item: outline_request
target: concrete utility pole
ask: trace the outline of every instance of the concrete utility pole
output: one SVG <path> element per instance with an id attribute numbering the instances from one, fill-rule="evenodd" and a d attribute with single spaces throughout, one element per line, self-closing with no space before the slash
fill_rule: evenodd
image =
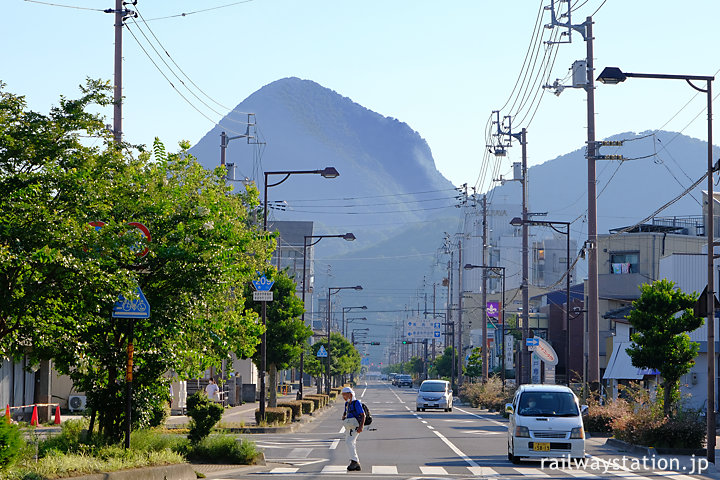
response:
<path id="1" fill-rule="evenodd" d="M 527 222 L 528 218 L 527 195 L 527 148 L 526 129 L 522 128 L 520 136 L 520 140 L 522 149 L 521 183 L 522 187 L 522 217 L 523 221 L 522 230 L 522 304 L 523 338 L 521 346 L 521 355 L 522 383 L 530 383 L 530 353 L 526 345 L 526 339 L 529 338 L 529 231 Z"/>
<path id="2" fill-rule="evenodd" d="M 114 14 L 115 22 L 114 26 L 115 40 L 114 65 L 114 94 L 113 98 L 114 102 L 113 131 L 114 142 L 118 144 L 122 141 L 122 37 L 124 16 L 125 12 L 123 8 L 123 0 L 116 0 Z"/>
<path id="3" fill-rule="evenodd" d="M 481 309 L 482 315 L 482 339 L 481 343 L 482 365 L 482 376 L 485 383 L 488 379 L 488 371 L 487 332 L 487 324 L 488 320 L 487 313 L 487 271 L 484 267 L 482 270 L 482 305 Z M 482 228 L 482 237 L 483 241 L 482 250 L 482 265 L 488 265 L 487 250 L 488 241 L 487 216 L 487 196 L 483 195 L 482 208 L 483 219 Z"/>
<path id="4" fill-rule="evenodd" d="M 571 37 L 573 30 L 581 34 L 586 43 L 585 76 L 584 82 L 580 83 L 573 81 L 573 88 L 585 88 L 587 99 L 587 189 L 588 211 L 587 217 L 588 227 L 587 254 L 588 267 L 587 296 L 587 334 L 588 348 L 587 375 L 586 379 L 592 391 L 599 391 L 600 383 L 599 352 L 599 297 L 598 274 L 597 239 L 597 185 L 596 172 L 597 146 L 595 138 L 594 66 L 593 31 L 593 21 L 591 16 L 586 17 L 585 22 L 574 26 L 571 21 L 572 9 L 568 1 L 567 11 L 564 15 L 567 19 L 566 23 L 559 22 L 555 10 L 554 0 L 550 1 L 551 23 L 548 27 L 559 27 L 568 29 L 566 40 L 557 43 L 571 43 Z M 557 82 L 547 88 L 555 88 L 558 95 L 565 87 Z"/>
<path id="5" fill-rule="evenodd" d="M 464 353 L 462 341 L 462 326 L 463 318 L 462 320 L 463 306 L 462 299 L 463 295 L 462 256 L 462 242 L 460 239 L 458 242 L 458 319 L 458 352 L 457 356 L 458 388 L 463 384 L 463 375 Z"/>

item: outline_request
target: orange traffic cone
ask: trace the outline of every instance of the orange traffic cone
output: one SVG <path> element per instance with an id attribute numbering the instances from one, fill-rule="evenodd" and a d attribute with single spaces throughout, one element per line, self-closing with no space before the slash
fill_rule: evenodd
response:
<path id="1" fill-rule="evenodd" d="M 8 422 L 10 422 L 11 418 L 11 416 L 9 404 L 6 405 L 5 417 Z"/>
<path id="2" fill-rule="evenodd" d="M 38 426 L 39 422 L 38 419 L 38 414 L 37 407 L 36 404 L 33 408 L 33 410 L 31 418 L 31 425 L 34 426 Z"/>
<path id="3" fill-rule="evenodd" d="M 58 425 L 61 424 L 61 414 L 59 406 L 60 405 L 56 406 L 54 422 L 54 424 Z"/>

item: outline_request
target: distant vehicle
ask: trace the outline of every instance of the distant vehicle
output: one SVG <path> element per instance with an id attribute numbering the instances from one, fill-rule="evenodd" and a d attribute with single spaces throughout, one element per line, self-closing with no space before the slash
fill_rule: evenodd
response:
<path id="1" fill-rule="evenodd" d="M 447 412 L 452 412 L 453 398 L 452 390 L 448 381 L 442 380 L 424 380 L 421 385 L 417 395 L 416 404 L 417 411 L 424 411 L 427 409 L 443 409 Z"/>
<path id="2" fill-rule="evenodd" d="M 412 387 L 413 385 L 413 381 L 411 376 L 409 375 L 403 374 L 405 375 L 400 375 L 396 377 L 396 385 L 399 387 L 405 386 Z"/>
<path id="3" fill-rule="evenodd" d="M 586 406 L 580 407 L 576 396 L 570 388 L 557 385 L 521 385 L 514 396 L 513 402 L 506 405 L 505 409 L 509 416 L 507 443 L 508 459 L 516 465 L 523 458 L 536 459 L 554 457 L 585 458 L 585 435 L 582 416 L 587 410 Z"/>
<path id="4" fill-rule="evenodd" d="M 381 380 L 387 381 L 388 380 L 388 376 L 384 374 L 383 373 L 380 377 L 380 381 Z"/>

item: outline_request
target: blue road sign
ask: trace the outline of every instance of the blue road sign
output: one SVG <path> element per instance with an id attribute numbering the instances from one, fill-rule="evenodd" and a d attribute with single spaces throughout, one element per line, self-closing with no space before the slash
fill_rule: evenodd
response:
<path id="1" fill-rule="evenodd" d="M 366 366 L 370 366 L 370 359 L 368 358 L 362 358 L 361 361 L 361 365 Z"/>
<path id="2" fill-rule="evenodd" d="M 526 346 L 538 346 L 539 344 L 539 337 L 532 337 L 526 339 Z"/>
<path id="3" fill-rule="evenodd" d="M 136 300 L 128 300 L 123 295 L 119 295 L 118 299 L 113 308 L 112 317 L 117 318 L 140 318 L 142 319 L 150 317 L 150 306 L 141 289 L 137 287 L 136 292 L 139 298 Z"/>
<path id="4" fill-rule="evenodd" d="M 317 353 L 317 357 L 327 357 L 328 355 L 328 353 L 324 346 L 321 345 Z"/>
<path id="5" fill-rule="evenodd" d="M 270 291 L 275 282 L 269 280 L 263 275 L 257 280 L 253 280 L 252 282 L 256 291 Z"/>

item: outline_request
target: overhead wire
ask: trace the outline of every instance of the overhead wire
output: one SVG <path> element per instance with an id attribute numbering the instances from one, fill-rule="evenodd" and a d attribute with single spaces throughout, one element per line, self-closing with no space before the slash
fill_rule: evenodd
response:
<path id="1" fill-rule="evenodd" d="M 214 10 L 226 8 L 237 5 L 247 3 L 254 1 L 255 0 L 242 0 L 214 7 L 207 8 L 199 10 L 189 12 L 185 12 L 161 17 L 152 18 L 146 21 L 152 21 L 168 19 L 172 18 L 185 17 L 196 14 Z"/>

